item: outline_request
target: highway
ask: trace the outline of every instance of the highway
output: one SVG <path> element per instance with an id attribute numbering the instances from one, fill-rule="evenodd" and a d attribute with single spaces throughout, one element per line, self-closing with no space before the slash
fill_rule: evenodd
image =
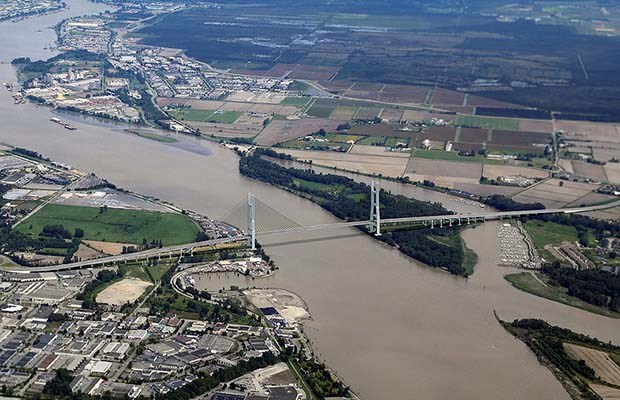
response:
<path id="1" fill-rule="evenodd" d="M 453 222 L 481 221 L 511 218 L 526 216 L 563 213 L 568 214 L 589 212 L 612 208 L 620 205 L 620 200 L 609 204 L 576 208 L 531 210 L 523 211 L 494 212 L 466 214 L 453 214 L 430 216 L 409 217 L 385 219 L 381 219 L 381 226 L 403 223 L 438 223 L 440 227 L 444 223 L 449 225 Z M 286 228 L 264 232 L 257 232 L 257 236 L 265 236 L 289 233 L 304 232 L 351 227 L 367 226 L 373 224 L 370 220 L 362 221 L 346 222 L 296 227 Z"/>
<path id="2" fill-rule="evenodd" d="M 147 259 L 165 257 L 193 251 L 192 249 L 219 244 L 245 241 L 249 240 L 247 234 L 204 241 L 152 249 L 132 253 L 106 257 L 71 263 L 41 267 L 10 267 L 0 268 L 0 271 L 18 273 L 24 273 L 51 272 L 95 267 L 107 264 L 121 263 Z M 605 205 L 560 209 L 550 209 L 462 214 L 455 214 L 381 219 L 381 226 L 405 223 L 421 223 L 434 227 L 451 226 L 454 222 L 458 224 L 472 222 L 512 218 L 526 216 L 550 214 L 569 214 L 589 212 L 612 208 L 620 205 L 620 200 Z M 286 228 L 264 232 L 256 231 L 258 237 L 295 233 L 374 225 L 369 219 L 364 221 L 344 222 Z"/>
<path id="3" fill-rule="evenodd" d="M 215 239 L 192 243 L 145 250 L 143 251 L 112 256 L 83 261 L 64 264 L 41 267 L 16 267 L 0 268 L 0 270 L 5 272 L 22 273 L 51 272 L 77 269 L 97 267 L 107 264 L 120 263 L 139 260 L 169 256 L 190 251 L 195 248 L 204 247 L 218 244 L 229 243 L 240 241 L 247 241 L 247 236 L 241 235 L 231 237 Z"/>

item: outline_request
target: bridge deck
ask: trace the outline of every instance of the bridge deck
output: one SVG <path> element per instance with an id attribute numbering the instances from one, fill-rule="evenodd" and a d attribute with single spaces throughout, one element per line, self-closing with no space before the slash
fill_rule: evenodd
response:
<path id="1" fill-rule="evenodd" d="M 113 263 L 119 263 L 176 254 L 198 248 L 217 244 L 237 242 L 249 240 L 246 234 L 232 237 L 223 238 L 153 249 L 132 253 L 52 266 L 42 267 L 24 267 L 0 268 L 1 271 L 20 273 L 49 272 L 94 267 L 101 265 Z M 454 214 L 383 219 L 380 224 L 421 223 L 435 221 L 464 221 L 468 219 L 481 220 L 490 220 L 535 215 L 563 213 L 567 214 L 588 212 L 612 208 L 620 205 L 620 201 L 604 205 L 563 209 L 550 209 L 500 212 L 465 214 Z M 374 224 L 369 220 L 364 221 L 340 222 L 325 224 L 286 228 L 264 232 L 257 232 L 257 236 L 267 236 L 290 233 L 307 232 L 331 229 L 338 229 L 350 227 L 366 226 Z"/>

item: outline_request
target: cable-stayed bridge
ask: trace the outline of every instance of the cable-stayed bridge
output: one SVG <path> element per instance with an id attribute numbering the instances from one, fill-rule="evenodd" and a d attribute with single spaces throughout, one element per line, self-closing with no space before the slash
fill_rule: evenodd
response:
<path id="1" fill-rule="evenodd" d="M 354 227 L 364 227 L 379 237 L 383 230 L 389 230 L 397 227 L 401 229 L 408 227 L 435 229 L 484 221 L 550 214 L 569 214 L 589 212 L 612 208 L 620 205 L 620 200 L 602 205 L 573 208 L 494 212 L 421 216 L 382 219 L 380 212 L 380 188 L 373 182 L 371 186 L 371 201 L 368 220 L 309 225 L 303 226 L 256 198 L 253 194 L 249 193 L 247 198 L 236 204 L 221 220 L 226 223 L 237 227 L 244 232 L 238 235 L 179 245 L 150 249 L 138 252 L 46 267 L 13 267 L 0 270 L 19 273 L 60 271 L 145 260 L 179 257 L 189 254 L 193 254 L 194 250 L 223 243 L 246 242 L 249 247 L 255 250 L 257 237 L 263 237 L 297 233 L 332 230 Z"/>

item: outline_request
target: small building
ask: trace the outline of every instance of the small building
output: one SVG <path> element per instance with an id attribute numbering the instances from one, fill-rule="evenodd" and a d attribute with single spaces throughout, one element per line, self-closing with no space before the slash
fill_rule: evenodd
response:
<path id="1" fill-rule="evenodd" d="M 112 366 L 112 363 L 107 361 L 92 360 L 85 366 L 84 370 L 89 372 L 93 376 L 105 376 L 110 370 Z"/>
<path id="2" fill-rule="evenodd" d="M 7 185 L 14 186 L 21 186 L 25 185 L 31 181 L 36 176 L 33 174 L 27 174 L 18 172 L 8 176 L 1 181 L 0 182 Z"/>

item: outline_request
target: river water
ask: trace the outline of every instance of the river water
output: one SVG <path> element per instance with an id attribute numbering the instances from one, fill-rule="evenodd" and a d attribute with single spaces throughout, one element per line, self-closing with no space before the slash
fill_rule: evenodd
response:
<path id="1" fill-rule="evenodd" d="M 525 346 L 502 329 L 493 317 L 493 309 L 504 319 L 535 317 L 607 340 L 620 341 L 620 322 L 532 296 L 512 288 L 502 277 L 510 269 L 498 267 L 497 242 L 497 223 L 492 222 L 465 231 L 464 238 L 480 257 L 475 274 L 466 280 L 420 265 L 396 251 L 354 230 L 306 233 L 272 238 L 262 243 L 281 269 L 273 276 L 262 280 L 247 281 L 243 278 L 201 277 L 200 284 L 211 289 L 237 284 L 244 286 L 280 287 L 296 292 L 306 301 L 313 318 L 305 328 L 319 355 L 365 399 L 487 399 L 568 399 L 562 387 Z M 29 104 L 15 105 L 6 89 L 0 86 L 0 141 L 35 150 L 55 160 L 97 173 L 122 187 L 160 198 L 214 217 L 223 216 L 250 191 L 263 201 L 302 225 L 330 222 L 336 220 L 317 206 L 278 189 L 242 177 L 237 173 L 237 155 L 219 145 L 180 136 L 178 143 L 166 144 L 124 133 L 122 126 L 94 122 L 78 117 L 71 120 L 79 130 L 72 132 L 50 122 L 51 110 Z M 0 61 L 6 62 L 16 57 L 46 58 L 54 54 L 44 49 L 53 38 L 53 32 L 47 28 L 63 18 L 104 10 L 105 6 L 81 0 L 68 0 L 69 9 L 59 13 L 14 23 L 0 23 Z M 442 201 L 447 208 L 466 212 L 480 209 L 453 200 L 442 194 L 386 182 L 386 187 L 425 200 Z M 12 66 L 0 63 L 0 82 L 15 81 Z"/>

